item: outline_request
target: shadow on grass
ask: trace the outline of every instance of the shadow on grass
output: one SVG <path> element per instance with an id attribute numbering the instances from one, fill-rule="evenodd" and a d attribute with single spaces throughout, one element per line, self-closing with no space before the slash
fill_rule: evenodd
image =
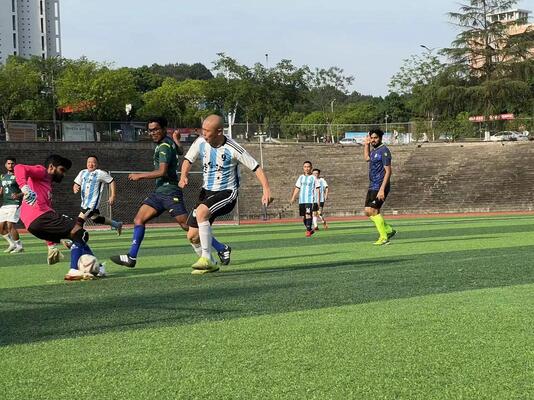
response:
<path id="1" fill-rule="evenodd" d="M 132 272 L 133 279 L 125 278 L 0 290 L 0 345 L 27 343 L 115 331 L 184 325 L 202 322 L 366 303 L 370 302 L 529 283 L 534 282 L 534 271 L 531 267 L 534 256 L 533 246 L 513 247 L 513 257 L 510 249 L 486 249 L 348 261 L 338 261 L 302 264 L 293 267 L 237 269 L 206 276 L 193 276 L 188 273 L 153 275 L 176 267 L 157 267 L 136 271 L 122 271 L 115 275 L 120 277 Z"/>

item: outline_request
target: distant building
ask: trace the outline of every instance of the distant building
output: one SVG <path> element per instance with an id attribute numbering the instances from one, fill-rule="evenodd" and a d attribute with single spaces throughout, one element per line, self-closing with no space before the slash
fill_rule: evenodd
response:
<path id="1" fill-rule="evenodd" d="M 24 57 L 36 56 L 45 58 L 61 56 L 60 19 L 59 0 L 0 0 L 0 63 L 4 63 L 10 55 L 18 55 Z"/>
<path id="2" fill-rule="evenodd" d="M 488 14 L 486 18 L 488 22 L 493 23 L 499 22 L 503 24 L 507 25 L 506 33 L 511 37 L 534 31 L 534 24 L 529 23 L 529 18 L 532 11 L 521 9 L 512 9 L 496 13 Z M 481 46 L 480 43 L 472 43 L 471 48 L 475 50 L 470 61 L 471 67 L 474 69 L 480 69 L 484 66 L 485 58 L 480 53 Z M 495 40 L 490 44 L 496 48 L 503 48 L 506 44 L 501 41 Z M 503 59 L 495 59 L 494 62 L 498 62 L 511 61 L 511 57 L 507 57 Z M 534 57 L 534 49 L 531 49 L 527 52 L 526 57 Z"/>

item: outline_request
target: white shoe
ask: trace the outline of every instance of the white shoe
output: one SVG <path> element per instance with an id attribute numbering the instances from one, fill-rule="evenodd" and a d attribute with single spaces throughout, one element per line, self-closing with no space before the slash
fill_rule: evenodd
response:
<path id="1" fill-rule="evenodd" d="M 24 249 L 22 245 L 18 246 L 18 245 L 9 253 L 19 253 L 24 251 Z"/>
<path id="2" fill-rule="evenodd" d="M 101 263 L 99 266 L 98 272 L 96 276 L 100 278 L 106 277 L 107 275 L 105 269 L 105 263 Z"/>
<path id="3" fill-rule="evenodd" d="M 10 244 L 8 248 L 4 250 L 4 253 L 9 253 L 13 251 L 16 247 L 16 244 Z"/>

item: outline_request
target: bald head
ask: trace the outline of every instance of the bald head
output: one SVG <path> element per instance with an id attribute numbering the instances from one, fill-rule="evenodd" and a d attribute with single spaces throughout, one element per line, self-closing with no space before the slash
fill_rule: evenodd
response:
<path id="1" fill-rule="evenodd" d="M 212 114 L 210 115 L 204 119 L 203 124 L 203 128 L 206 127 L 210 127 L 210 128 L 218 130 L 219 129 L 223 129 L 224 125 L 224 122 L 222 117 L 218 115 Z"/>
<path id="2" fill-rule="evenodd" d="M 212 146 L 216 147 L 220 145 L 224 142 L 225 138 L 223 134 L 224 122 L 222 117 L 214 114 L 212 114 L 205 118 L 202 125 L 202 131 L 204 139 Z"/>

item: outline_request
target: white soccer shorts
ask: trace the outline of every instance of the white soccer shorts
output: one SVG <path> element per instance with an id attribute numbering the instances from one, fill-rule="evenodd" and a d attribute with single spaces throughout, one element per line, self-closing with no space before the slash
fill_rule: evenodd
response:
<path id="1" fill-rule="evenodd" d="M 1 207 L 0 208 L 0 222 L 6 222 L 16 223 L 19 221 L 20 215 L 20 207 L 16 205 L 5 205 Z"/>

